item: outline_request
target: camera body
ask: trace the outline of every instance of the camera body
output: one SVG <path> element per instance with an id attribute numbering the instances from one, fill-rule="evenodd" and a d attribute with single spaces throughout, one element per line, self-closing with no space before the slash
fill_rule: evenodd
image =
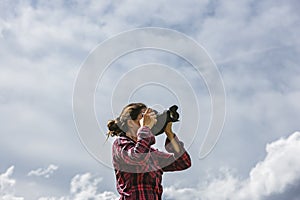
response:
<path id="1" fill-rule="evenodd" d="M 176 105 L 172 105 L 168 110 L 164 110 L 162 113 L 158 113 L 158 112 L 154 110 L 157 116 L 157 123 L 153 126 L 151 130 L 152 132 L 155 136 L 159 135 L 163 133 L 165 128 L 167 124 L 167 123 L 171 122 L 175 122 L 179 121 L 179 113 L 177 112 L 178 106 Z"/>

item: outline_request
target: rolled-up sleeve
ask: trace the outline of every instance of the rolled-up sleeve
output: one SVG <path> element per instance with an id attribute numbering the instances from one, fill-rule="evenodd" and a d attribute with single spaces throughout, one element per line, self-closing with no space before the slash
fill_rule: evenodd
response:
<path id="1" fill-rule="evenodd" d="M 191 160 L 190 156 L 185 149 L 184 146 L 183 142 L 180 141 L 176 135 L 174 135 L 174 140 L 178 143 L 180 150 L 179 152 L 176 152 L 172 144 L 171 144 L 169 139 L 167 137 L 165 144 L 165 148 L 170 154 L 171 152 L 173 156 L 168 158 L 168 160 L 172 159 L 175 160 L 168 165 L 163 167 L 163 171 L 177 171 L 186 169 L 190 167 L 191 167 Z"/>

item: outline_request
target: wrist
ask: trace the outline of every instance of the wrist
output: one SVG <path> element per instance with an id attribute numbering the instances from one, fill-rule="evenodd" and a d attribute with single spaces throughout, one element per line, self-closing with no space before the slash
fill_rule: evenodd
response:
<path id="1" fill-rule="evenodd" d="M 169 131 L 165 132 L 165 133 L 169 139 L 173 139 L 174 137 L 174 133 L 172 131 Z"/>
<path id="2" fill-rule="evenodd" d="M 142 127 L 148 128 L 146 129 L 151 129 L 153 127 L 151 125 L 147 124 L 143 125 Z"/>
<path id="3" fill-rule="evenodd" d="M 147 129 L 151 129 L 149 125 L 143 125 L 139 128 L 143 129 L 143 128 Z"/>
<path id="4" fill-rule="evenodd" d="M 147 125 L 143 126 L 147 129 L 151 130 L 151 127 Z"/>

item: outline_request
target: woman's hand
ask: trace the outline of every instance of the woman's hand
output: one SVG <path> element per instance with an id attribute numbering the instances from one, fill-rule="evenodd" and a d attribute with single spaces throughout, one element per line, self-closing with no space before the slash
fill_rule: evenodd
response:
<path id="1" fill-rule="evenodd" d="M 156 115 L 152 110 L 153 109 L 147 108 L 144 114 L 143 115 L 142 119 L 140 121 L 140 125 L 142 126 L 146 126 L 150 128 L 151 129 L 156 123 L 157 122 Z"/>

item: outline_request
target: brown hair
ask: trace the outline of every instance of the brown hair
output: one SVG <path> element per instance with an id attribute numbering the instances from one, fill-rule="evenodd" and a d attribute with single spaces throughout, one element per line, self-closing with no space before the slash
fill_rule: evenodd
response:
<path id="1" fill-rule="evenodd" d="M 109 120 L 107 126 L 109 131 L 107 134 L 108 136 L 112 136 L 112 137 L 117 135 L 118 137 L 121 133 L 125 133 L 128 129 L 127 122 L 128 119 L 136 120 L 142 109 L 147 107 L 145 104 L 141 103 L 131 103 L 124 107 L 120 115 L 120 116 L 113 120 Z"/>

